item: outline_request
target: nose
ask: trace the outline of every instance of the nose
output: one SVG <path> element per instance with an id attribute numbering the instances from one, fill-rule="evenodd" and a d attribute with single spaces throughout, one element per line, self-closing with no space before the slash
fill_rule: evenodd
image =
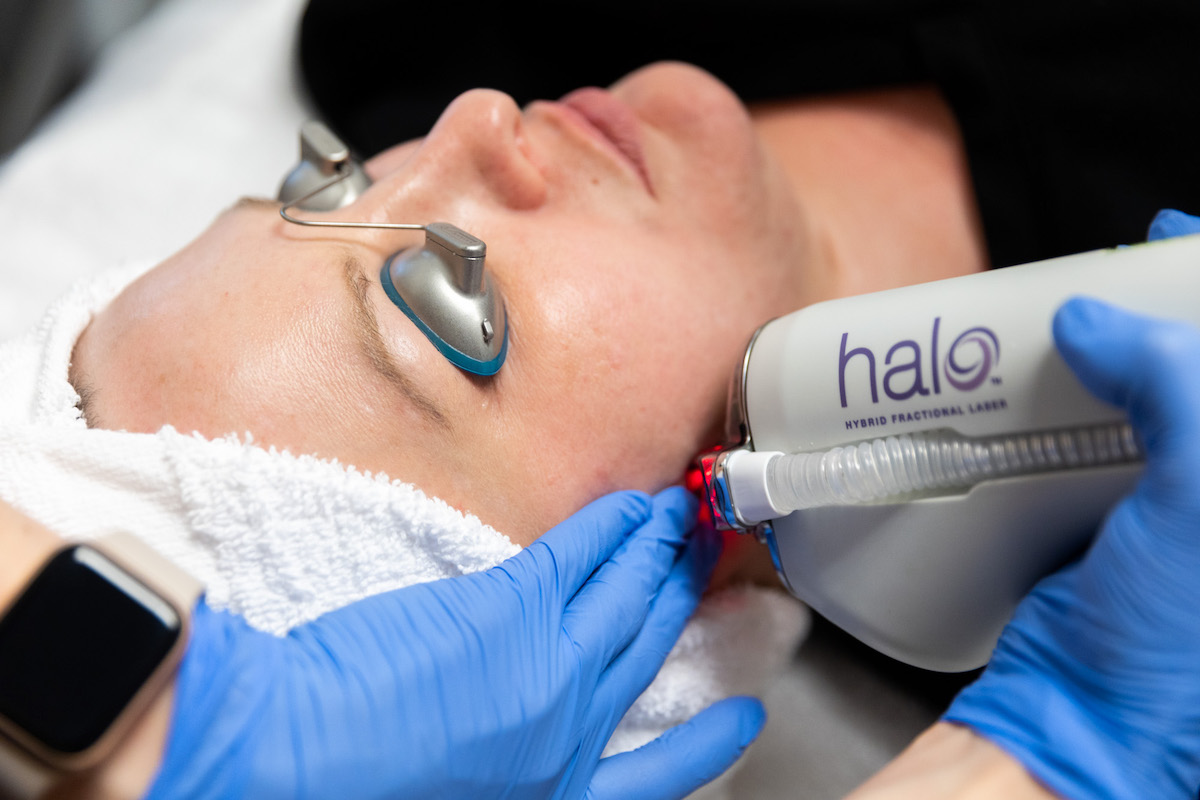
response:
<path id="1" fill-rule="evenodd" d="M 535 209 L 545 201 L 546 185 L 544 177 L 527 153 L 520 110 L 509 95 L 494 90 L 478 89 L 459 96 L 445 110 L 430 132 L 401 163 L 379 176 L 378 183 L 386 185 L 386 203 L 404 211 L 410 216 L 427 206 L 430 213 L 437 212 L 443 219 L 458 205 L 470 202 L 483 202 L 517 210 Z"/>

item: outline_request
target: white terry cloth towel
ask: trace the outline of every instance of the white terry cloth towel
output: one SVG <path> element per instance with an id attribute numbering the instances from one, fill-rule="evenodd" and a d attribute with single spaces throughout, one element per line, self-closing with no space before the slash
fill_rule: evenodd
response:
<path id="1" fill-rule="evenodd" d="M 369 594 L 486 569 L 517 553 L 520 548 L 501 533 L 412 486 L 335 462 L 257 447 L 249 434 L 210 440 L 166 427 L 153 435 L 89 429 L 75 405 L 79 398 L 67 380 L 71 350 L 95 310 L 101 308 L 142 269 L 135 265 L 74 286 L 31 331 L 0 346 L 0 497 L 69 539 L 86 540 L 116 529 L 131 531 L 206 583 L 208 604 L 240 613 L 254 626 L 276 634 Z M 790 660 L 809 624 L 806 609 L 777 591 L 748 587 L 719 592 L 703 602 L 656 680 L 628 713 L 608 746 L 610 754 L 637 747 L 717 700 L 735 694 L 761 695 Z"/>

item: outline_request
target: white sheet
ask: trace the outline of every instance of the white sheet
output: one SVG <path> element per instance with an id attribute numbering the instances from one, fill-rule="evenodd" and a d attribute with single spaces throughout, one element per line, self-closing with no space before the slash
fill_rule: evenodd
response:
<path id="1" fill-rule="evenodd" d="M 151 17 L 112 44 L 91 80 L 0 168 L 0 341 L 28 327 L 77 278 L 126 261 L 163 258 L 196 235 L 218 211 L 243 194 L 274 196 L 280 179 L 297 157 L 297 129 L 307 115 L 291 71 L 289 53 L 302 0 L 167 0 Z M 805 645 L 786 679 L 768 695 L 768 727 L 733 784 L 733 796 L 755 800 L 831 799 L 839 797 L 880 766 L 935 715 L 931 709 L 818 637 Z"/>

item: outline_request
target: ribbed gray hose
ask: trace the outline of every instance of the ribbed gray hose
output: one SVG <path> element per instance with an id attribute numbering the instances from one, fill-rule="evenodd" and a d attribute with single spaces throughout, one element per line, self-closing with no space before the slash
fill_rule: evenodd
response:
<path id="1" fill-rule="evenodd" d="M 971 486 L 983 480 L 1054 470 L 1122 463 L 1142 459 L 1141 450 L 1129 424 L 1115 424 L 1086 428 L 1008 435 L 989 438 L 969 438 L 948 432 L 932 432 L 889 437 L 821 452 L 784 455 L 774 459 L 767 468 L 768 489 L 772 503 L 788 512 L 804 508 L 870 502 L 924 491 Z"/>

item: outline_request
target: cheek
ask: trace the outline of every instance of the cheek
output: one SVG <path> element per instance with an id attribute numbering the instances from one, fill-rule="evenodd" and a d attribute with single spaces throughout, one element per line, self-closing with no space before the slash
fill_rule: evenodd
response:
<path id="1" fill-rule="evenodd" d="M 715 362 L 698 362 L 691 344 L 703 332 L 702 318 L 689 309 L 696 302 L 679 287 L 643 279 L 587 281 L 560 286 L 541 294 L 540 314 L 529 329 L 536 333 L 513 343 L 521 348 L 520 407 L 509 407 L 525 433 L 525 451 L 535 463 L 536 485 L 548 488 L 548 505 L 566 514 L 602 493 L 620 488 L 656 490 L 677 481 L 723 409 L 725 370 Z"/>

